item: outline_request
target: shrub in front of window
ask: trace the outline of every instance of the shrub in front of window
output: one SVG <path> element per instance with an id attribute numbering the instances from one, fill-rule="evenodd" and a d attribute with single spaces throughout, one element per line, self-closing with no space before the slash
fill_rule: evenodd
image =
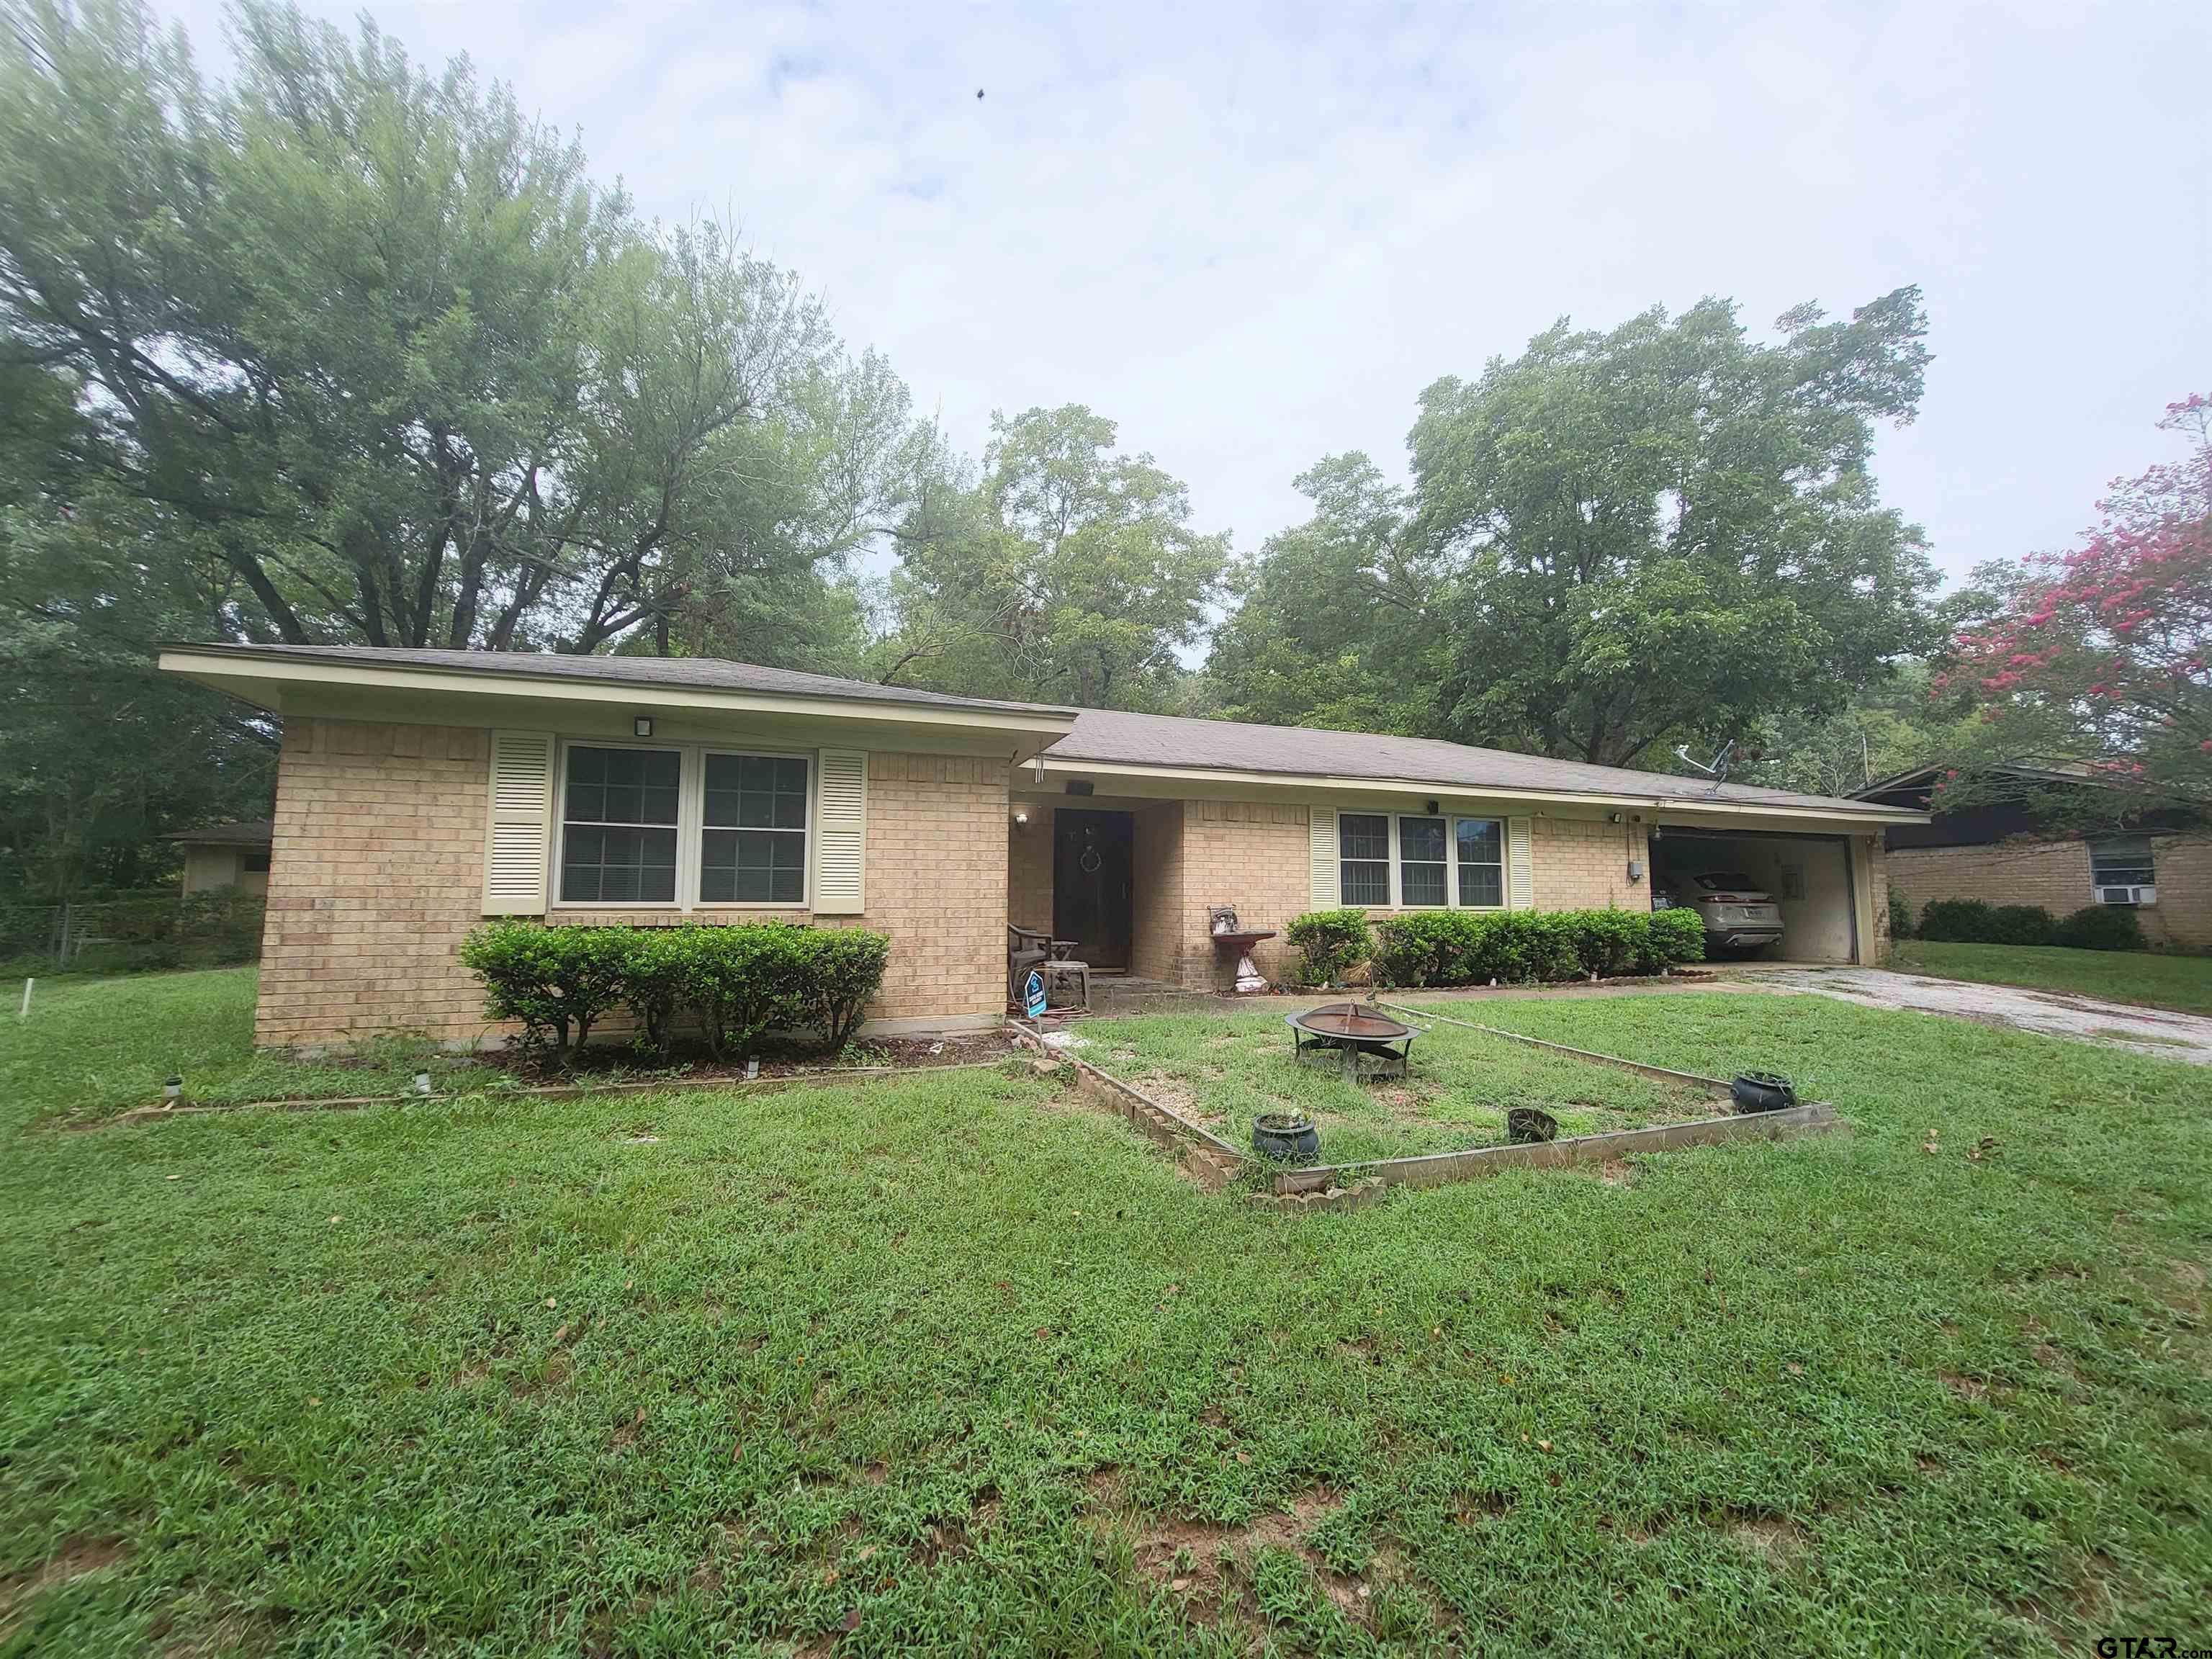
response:
<path id="1" fill-rule="evenodd" d="M 1352 908 L 1304 914 L 1291 921 L 1285 931 L 1285 940 L 1301 953 L 1303 982 L 1316 986 L 1341 982 L 1342 975 L 1367 959 L 1370 950 L 1368 919 L 1364 911 Z"/>
<path id="2" fill-rule="evenodd" d="M 679 1021 L 695 1016 L 710 1051 L 718 1058 L 742 1054 L 770 1030 L 811 1029 L 833 1048 L 846 1042 L 880 988 L 888 957 L 888 936 L 857 928 L 819 928 L 779 922 L 648 927 L 546 927 L 522 921 L 500 921 L 481 927 L 464 942 L 461 958 L 486 984 L 488 1015 L 523 1023 L 526 1042 L 550 1047 L 556 1060 L 565 1060 L 582 1047 L 597 1021 L 618 1001 L 630 1006 L 649 1045 L 664 1050 Z"/>
<path id="3" fill-rule="evenodd" d="M 2048 945 L 2057 941 L 2058 925 L 2049 911 L 2039 906 L 2019 905 L 1993 907 L 1980 900 L 1933 900 L 1924 908 L 1919 932 L 1923 939 L 1942 942 L 1962 942 L 2026 945 Z"/>
<path id="4" fill-rule="evenodd" d="M 2148 948 L 2137 911 L 2130 906 L 2091 904 L 2071 914 L 2058 924 L 2055 943 L 2069 948 L 2105 951 L 2142 951 Z"/>
<path id="5" fill-rule="evenodd" d="M 1378 982 L 1409 988 L 1564 981 L 1588 975 L 1647 972 L 1703 958 L 1705 938 L 1702 922 L 1694 911 L 1587 910 L 1564 912 L 1422 912 L 1383 918 L 1375 923 L 1374 963 Z"/>
<path id="6" fill-rule="evenodd" d="M 801 970 L 795 976 L 802 1022 L 820 1031 L 831 1049 L 842 1047 L 860 1023 L 866 1006 L 879 990 L 887 962 L 889 939 L 885 934 L 857 928 L 791 929 L 802 941 L 797 948 Z"/>
<path id="7" fill-rule="evenodd" d="M 461 945 L 461 960 L 485 982 L 487 1015 L 495 1019 L 520 1021 L 527 1044 L 551 1046 L 556 1059 L 563 1059 L 582 1046 L 599 1017 L 626 997 L 635 929 L 618 927 L 547 927 L 522 921 L 501 920 L 472 931 Z"/>
<path id="8" fill-rule="evenodd" d="M 1899 939 L 1911 938 L 1913 933 L 1913 924 L 1910 906 L 1900 892 L 1893 888 L 1888 892 L 1887 907 L 1891 938 Z"/>

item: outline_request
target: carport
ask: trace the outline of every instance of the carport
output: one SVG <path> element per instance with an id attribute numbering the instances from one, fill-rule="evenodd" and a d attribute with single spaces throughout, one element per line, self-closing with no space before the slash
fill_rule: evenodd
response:
<path id="1" fill-rule="evenodd" d="M 1814 963 L 1852 963 L 1872 959 L 1861 952 L 1866 932 L 1859 892 L 1865 878 L 1864 855 L 1850 836 L 1756 830 L 1721 831 L 1662 823 L 1653 831 L 1650 848 L 1656 887 L 1669 887 L 1686 903 L 1689 877 L 1706 872 L 1741 872 L 1774 899 L 1781 913 L 1784 933 L 1779 945 L 1759 952 L 1759 959 Z"/>

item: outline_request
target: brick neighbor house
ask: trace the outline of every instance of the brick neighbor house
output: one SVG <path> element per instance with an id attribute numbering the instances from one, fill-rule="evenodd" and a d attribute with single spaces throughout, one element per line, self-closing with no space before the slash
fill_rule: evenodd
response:
<path id="1" fill-rule="evenodd" d="M 2147 940 L 2157 946 L 2186 950 L 2212 949 L 2212 843 L 2204 829 L 2171 814 L 2155 815 L 2134 828 L 2100 833 L 2057 826 L 2050 808 L 2057 793 L 2108 793 L 2080 774 L 2016 767 L 2000 769 L 2009 787 L 1958 811 L 1935 810 L 1927 822 L 1893 823 L 1884 830 L 1890 881 L 1916 918 L 1932 899 L 1976 899 L 1992 904 L 2039 905 L 2060 919 L 2092 903 L 2112 903 L 2136 908 Z M 1931 764 L 1869 784 L 1856 798 L 1878 805 L 1929 809 L 1944 769 Z"/>
<path id="2" fill-rule="evenodd" d="M 957 697 L 709 659 L 222 644 L 167 647 L 161 666 L 282 714 L 283 730 L 256 1035 L 264 1046 L 327 1046 L 404 1030 L 465 1045 L 492 1033 L 457 945 L 487 915 L 644 925 L 772 919 L 866 925 L 890 936 L 890 967 L 866 1030 L 890 1031 L 985 1026 L 1004 1016 L 1008 923 L 1076 939 L 1094 967 L 1184 987 L 1223 987 L 1233 966 L 1211 944 L 1208 908 L 1231 904 L 1249 927 L 1278 930 L 1320 908 L 1650 908 L 1654 874 L 1694 866 L 1751 872 L 1783 904 L 1790 956 L 1873 963 L 1887 951 L 1883 827 L 1925 820 L 1918 810 L 1545 759 L 1431 740 L 1208 721 Z M 1271 977 L 1285 962 L 1279 938 L 1257 953 Z"/>

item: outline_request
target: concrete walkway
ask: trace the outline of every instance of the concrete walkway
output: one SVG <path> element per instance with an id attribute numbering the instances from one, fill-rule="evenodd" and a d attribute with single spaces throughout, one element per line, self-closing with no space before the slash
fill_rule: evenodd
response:
<path id="1" fill-rule="evenodd" d="M 1963 981 L 1881 969 L 1848 967 L 1747 966 L 1729 969 L 1729 976 L 1741 984 L 1831 996 L 1865 1006 L 1917 1011 L 1974 1020 L 1984 1024 L 2116 1046 L 2160 1058 L 2212 1066 L 2212 1018 L 2057 992 Z"/>

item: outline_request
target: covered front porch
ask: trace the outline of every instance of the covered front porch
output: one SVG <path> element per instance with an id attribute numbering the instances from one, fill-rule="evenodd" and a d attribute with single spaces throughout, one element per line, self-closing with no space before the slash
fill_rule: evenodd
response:
<path id="1" fill-rule="evenodd" d="M 1232 988 L 1237 957 L 1212 943 L 1208 920 L 1213 906 L 1234 906 L 1243 927 L 1277 933 L 1253 951 L 1256 967 L 1272 981 L 1279 981 L 1291 956 L 1279 936 L 1292 918 L 1310 908 L 1306 882 L 1308 814 L 1301 805 L 1067 795 L 1054 785 L 1011 793 L 1008 831 L 1008 922 L 1079 942 L 1075 954 L 1100 975 L 1122 976 L 1170 989 L 1224 993 Z"/>

